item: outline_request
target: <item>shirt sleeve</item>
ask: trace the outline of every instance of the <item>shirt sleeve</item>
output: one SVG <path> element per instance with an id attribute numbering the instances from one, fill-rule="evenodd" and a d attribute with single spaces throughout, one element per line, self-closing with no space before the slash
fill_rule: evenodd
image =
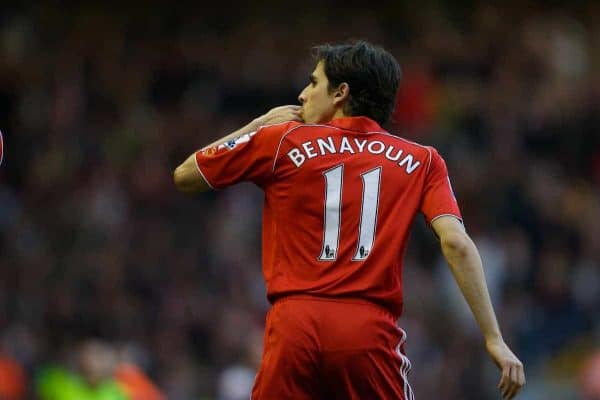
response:
<path id="1" fill-rule="evenodd" d="M 443 159 L 434 148 L 430 148 L 432 158 L 428 173 L 425 179 L 424 189 L 420 207 L 420 210 L 423 214 L 427 223 L 430 224 L 439 217 L 448 215 L 456 217 L 462 222 L 462 216 L 455 196 L 450 181 L 446 165 Z"/>
<path id="2" fill-rule="evenodd" d="M 289 124 L 281 124 L 262 127 L 256 131 L 248 133 L 220 145 L 205 148 L 196 152 L 195 157 L 198 170 L 212 189 L 221 189 L 240 182 L 250 181 L 262 187 L 271 179 L 273 162 L 280 139 L 287 128 Z"/>

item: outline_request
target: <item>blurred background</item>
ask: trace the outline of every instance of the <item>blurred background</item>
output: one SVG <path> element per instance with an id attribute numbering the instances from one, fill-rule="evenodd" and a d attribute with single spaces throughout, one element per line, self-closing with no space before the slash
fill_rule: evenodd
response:
<path id="1" fill-rule="evenodd" d="M 5 138 L 5 156 L 0 171 L 0 399 L 119 399 L 246 400 L 260 359 L 266 302 L 260 264 L 261 191 L 248 184 L 196 197 L 186 197 L 176 191 L 171 178 L 172 170 L 195 150 L 234 130 L 276 105 L 294 104 L 313 67 L 310 46 L 358 37 L 385 46 L 400 62 L 404 74 L 390 131 L 435 148 L 445 157 L 466 224 L 484 259 L 488 283 L 505 338 L 525 363 L 528 383 L 519 399 L 600 400 L 600 23 L 599 1 L 508 1 L 501 7 L 475 1 L 369 2 L 308 1 L 286 4 L 272 1 L 188 6 L 148 1 L 142 8 L 123 4 L 99 6 L 29 3 L 0 6 L 0 126 Z M 405 263 L 406 307 L 399 324 L 408 332 L 407 353 L 414 366 L 409 377 L 418 399 L 497 399 L 498 372 L 485 353 L 480 334 L 445 265 L 435 238 L 418 216 Z"/>

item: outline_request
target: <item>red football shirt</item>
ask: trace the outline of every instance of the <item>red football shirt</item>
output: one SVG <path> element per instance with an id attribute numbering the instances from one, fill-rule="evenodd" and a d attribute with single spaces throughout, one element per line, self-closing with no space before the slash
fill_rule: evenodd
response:
<path id="1" fill-rule="evenodd" d="M 459 207 L 452 191 L 445 163 L 434 148 L 420 145 L 387 133 L 375 122 L 365 117 L 344 117 L 321 125 L 292 122 L 262 127 L 257 131 L 216 147 L 203 149 L 195 154 L 199 170 L 209 185 L 217 190 L 242 181 L 252 181 L 265 191 L 263 219 L 263 272 L 270 302 L 290 294 L 304 294 L 333 297 L 361 298 L 380 304 L 399 317 L 402 309 L 402 260 L 412 222 L 418 212 L 423 213 L 428 223 L 441 215 L 452 215 L 461 218 Z"/>

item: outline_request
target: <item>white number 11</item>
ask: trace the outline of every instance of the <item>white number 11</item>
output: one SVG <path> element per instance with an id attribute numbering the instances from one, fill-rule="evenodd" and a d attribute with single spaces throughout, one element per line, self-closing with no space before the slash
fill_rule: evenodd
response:
<path id="1" fill-rule="evenodd" d="M 325 182 L 324 230 L 322 248 L 319 260 L 324 261 L 336 261 L 339 242 L 341 219 L 341 206 L 343 182 L 343 164 L 323 172 Z M 375 235 L 380 186 L 381 166 L 361 174 L 363 186 L 358 242 L 353 261 L 362 261 L 367 258 L 373 246 Z"/>

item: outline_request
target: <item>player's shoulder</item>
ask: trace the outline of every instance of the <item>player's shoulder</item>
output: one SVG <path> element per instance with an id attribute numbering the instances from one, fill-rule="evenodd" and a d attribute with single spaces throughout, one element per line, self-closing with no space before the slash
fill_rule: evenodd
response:
<path id="1" fill-rule="evenodd" d="M 402 146 L 409 152 L 425 162 L 427 167 L 425 171 L 429 172 L 432 168 L 436 169 L 440 167 L 440 165 L 445 165 L 445 161 L 443 157 L 435 146 L 422 144 L 385 131 L 379 133 L 393 142 L 402 143 Z"/>
<path id="2" fill-rule="evenodd" d="M 262 126 L 258 131 L 266 131 L 265 136 L 277 137 L 280 147 L 286 139 L 295 138 L 300 134 L 302 138 L 309 137 L 313 137 L 317 136 L 321 133 L 327 133 L 326 129 L 331 127 L 319 124 L 311 124 L 295 121 L 291 121 L 274 125 Z"/>
<path id="3" fill-rule="evenodd" d="M 281 143 L 288 133 L 295 130 L 295 129 L 303 124 L 295 121 L 288 121 L 281 123 L 275 124 L 261 125 L 253 132 L 249 135 L 257 139 L 260 142 L 271 143 L 276 146 Z"/>
<path id="4" fill-rule="evenodd" d="M 398 135 L 383 130 L 379 132 L 373 132 L 391 143 L 397 143 L 411 151 L 414 154 L 420 154 L 426 156 L 431 157 L 437 154 L 437 150 L 432 146 L 419 143 L 415 141 L 410 140 Z"/>
<path id="5" fill-rule="evenodd" d="M 296 121 L 288 121 L 284 122 L 275 124 L 262 125 L 257 128 L 256 133 L 267 134 L 284 134 L 293 129 L 303 124 Z"/>

